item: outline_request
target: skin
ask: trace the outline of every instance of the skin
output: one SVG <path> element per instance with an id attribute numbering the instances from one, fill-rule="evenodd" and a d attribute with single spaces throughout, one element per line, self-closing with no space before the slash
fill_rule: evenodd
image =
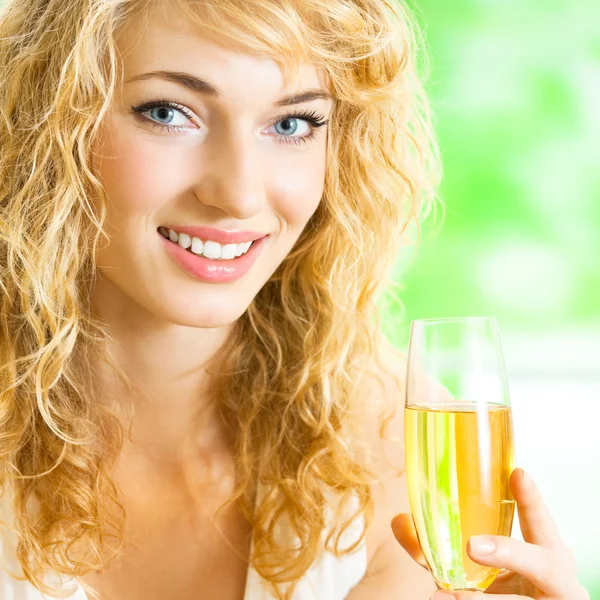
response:
<path id="1" fill-rule="evenodd" d="M 122 491 L 129 520 L 123 562 L 101 573 L 89 574 L 81 580 L 110 600 L 197 600 L 200 589 L 205 597 L 238 600 L 244 596 L 251 530 L 235 506 L 216 515 L 216 510 L 232 492 L 234 479 L 232 449 L 217 417 L 213 415 L 207 368 L 239 318 L 294 245 L 321 200 L 325 178 L 327 127 L 322 127 L 308 143 L 285 143 L 280 121 L 291 112 L 310 109 L 328 120 L 334 105 L 331 100 L 319 99 L 294 107 L 275 107 L 277 99 L 305 89 L 327 89 L 324 74 L 311 65 L 303 66 L 299 89 L 290 89 L 276 63 L 213 44 L 175 15 L 156 7 L 144 24 L 132 22 L 118 44 L 123 57 L 124 83 L 104 124 L 95 152 L 96 169 L 109 197 L 107 228 L 111 243 L 98 254 L 99 279 L 92 295 L 92 306 L 112 331 L 112 352 L 136 386 L 130 400 L 135 412 L 132 429 L 112 474 Z M 405 478 L 392 475 L 381 453 L 377 470 L 383 483 L 374 488 L 375 514 L 367 538 L 368 572 L 347 598 L 351 600 L 388 600 L 392 598 L 426 598 L 435 589 L 430 575 L 411 558 L 410 532 L 395 524 L 396 542 L 388 527 L 394 513 L 409 512 Z M 253 230 L 270 236 L 260 257 L 246 276 L 230 284 L 200 283 L 176 267 L 167 256 L 156 228 L 166 223 L 205 225 L 228 230 Z M 135 114 L 130 108 L 156 99 L 174 101 L 190 110 L 192 119 L 175 110 L 171 122 L 186 129 L 174 134 L 152 126 L 157 113 Z M 218 99 L 158 78 L 131 81 L 134 77 L 156 70 L 187 72 L 208 81 L 222 91 Z M 126 392 L 109 373 L 99 371 L 97 384 L 106 403 L 124 403 Z M 401 402 L 405 392 L 383 373 L 386 396 Z M 398 457 L 394 468 L 403 469 L 402 448 L 383 447 L 386 456 Z M 403 437 L 402 413 L 390 425 L 390 436 Z M 312 125 L 300 119 L 295 137 L 309 134 Z M 377 457 L 377 427 L 374 419 L 369 428 Z M 183 438 L 194 440 L 190 446 L 180 443 Z M 377 393 L 366 384 L 365 394 Z M 567 596 L 542 596 L 558 600 Z"/>
<path id="2" fill-rule="evenodd" d="M 303 66 L 298 89 L 289 88 L 277 63 L 218 46 L 189 29 L 183 18 L 157 7 L 145 23 L 132 22 L 118 43 L 124 70 L 123 85 L 112 106 L 94 153 L 95 167 L 110 200 L 106 226 L 111 241 L 98 255 L 99 278 L 92 296 L 92 306 L 113 332 L 112 352 L 136 387 L 130 399 L 135 413 L 131 433 L 112 474 L 122 490 L 129 519 L 124 560 L 118 568 L 84 577 L 82 581 L 110 600 L 197 599 L 200 588 L 206 597 L 242 599 L 250 541 L 249 526 L 235 507 L 216 515 L 215 511 L 231 493 L 234 484 L 232 450 L 219 421 L 212 412 L 207 365 L 221 347 L 232 327 L 292 248 L 320 202 L 324 187 L 327 127 L 316 130 L 314 140 L 297 144 L 286 142 L 286 136 L 303 137 L 314 128 L 305 120 L 297 119 L 294 133 L 281 122 L 288 112 L 313 111 L 328 120 L 333 106 L 332 100 L 315 100 L 291 107 L 273 106 L 282 97 L 307 89 L 326 89 L 323 74 L 311 65 Z M 166 223 L 207 226 L 231 231 L 248 230 L 270 235 L 260 257 L 244 278 L 222 285 L 200 282 L 179 269 L 168 257 L 156 228 Z M 156 70 L 186 72 L 205 79 L 222 92 L 218 99 L 159 78 L 131 81 L 136 76 Z M 177 111 L 167 119 L 155 110 L 136 115 L 130 108 L 150 101 L 167 99 L 182 105 L 194 114 L 192 119 Z M 109 373 L 100 372 L 96 387 L 103 390 L 102 401 L 119 405 L 126 393 Z M 152 126 L 152 121 L 186 128 L 174 134 Z M 183 438 L 194 440 L 191 446 L 182 444 Z"/>
<path id="3" fill-rule="evenodd" d="M 114 331 L 114 353 L 130 377 L 142 387 L 143 402 L 136 398 L 135 433 L 139 443 L 158 448 L 163 456 L 174 453 L 183 430 L 187 431 L 201 401 L 208 405 L 206 365 L 222 345 L 233 325 L 292 248 L 321 199 L 324 186 L 327 127 L 316 131 L 316 139 L 302 144 L 285 143 L 285 136 L 272 123 L 289 111 L 310 110 L 328 119 L 333 105 L 331 100 L 317 100 L 294 107 L 273 107 L 274 101 L 291 92 L 277 64 L 216 46 L 186 28 L 186 23 L 166 11 L 151 13 L 145 27 L 133 22 L 118 44 L 124 56 L 124 84 L 103 127 L 103 135 L 95 150 L 96 168 L 109 197 L 107 228 L 111 241 L 98 255 L 99 279 L 92 297 L 94 309 Z M 237 282 L 218 284 L 200 282 L 179 269 L 168 257 L 156 228 L 165 223 L 209 226 L 230 231 L 249 230 L 269 235 L 265 248 L 249 273 Z M 188 128 L 187 132 L 172 134 L 152 127 L 157 112 L 146 111 L 145 116 L 133 114 L 130 107 L 163 98 L 183 105 L 194 113 L 193 120 L 176 111 L 171 123 Z M 134 76 L 160 69 L 192 73 L 209 81 L 223 92 L 219 99 L 192 91 L 178 84 L 155 78 L 129 82 Z M 326 88 L 322 75 L 308 64 L 302 71 L 301 88 Z M 311 129 L 308 122 L 298 119 L 298 138 Z M 115 382 L 105 379 L 101 383 L 114 391 Z"/>

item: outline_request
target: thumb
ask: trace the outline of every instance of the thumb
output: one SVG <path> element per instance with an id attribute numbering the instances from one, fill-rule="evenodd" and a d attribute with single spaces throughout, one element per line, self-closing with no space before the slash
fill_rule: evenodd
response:
<path id="1" fill-rule="evenodd" d="M 393 518 L 391 524 L 392 530 L 396 539 L 412 558 L 419 564 L 425 568 L 428 568 L 417 537 L 412 517 L 410 514 L 400 513 Z"/>

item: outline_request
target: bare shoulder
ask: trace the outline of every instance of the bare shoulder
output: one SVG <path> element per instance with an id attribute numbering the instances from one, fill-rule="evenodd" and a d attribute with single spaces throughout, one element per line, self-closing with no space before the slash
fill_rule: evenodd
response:
<path id="1" fill-rule="evenodd" d="M 382 336 L 378 357 L 374 356 L 361 385 L 361 392 L 368 394 L 369 400 L 366 404 L 365 424 L 367 428 L 368 444 L 372 459 L 372 467 L 377 480 L 372 489 L 375 508 L 374 518 L 367 533 L 368 566 L 366 575 L 349 596 L 348 600 L 361 600 L 368 597 L 375 600 L 381 591 L 381 598 L 428 598 L 435 587 L 430 575 L 412 560 L 394 538 L 391 528 L 391 520 L 397 513 L 410 512 L 405 474 L 404 430 L 404 408 L 406 380 L 406 355 L 394 348 L 390 342 Z"/>

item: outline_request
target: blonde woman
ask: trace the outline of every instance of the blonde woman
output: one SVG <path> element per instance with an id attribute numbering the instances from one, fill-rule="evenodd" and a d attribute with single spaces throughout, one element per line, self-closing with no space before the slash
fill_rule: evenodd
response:
<path id="1" fill-rule="evenodd" d="M 0 594 L 3 600 L 39 600 L 47 596 L 114 600 L 425 599 L 434 589 L 403 516 L 393 522 L 399 545 L 389 527 L 393 514 L 408 511 L 402 462 L 402 360 L 380 336 L 375 303 L 393 260 L 433 201 L 437 160 L 425 101 L 415 70 L 415 46 L 406 12 L 391 0 L 5 0 L 0 24 L 0 472 L 3 538 Z M 583 599 L 570 563 L 557 564 L 558 549 L 536 559 L 515 546 L 512 565 L 541 586 L 537 598 Z M 520 575 L 507 575 L 504 593 L 535 593 Z M 556 564 L 556 586 L 544 589 L 542 574 Z"/>

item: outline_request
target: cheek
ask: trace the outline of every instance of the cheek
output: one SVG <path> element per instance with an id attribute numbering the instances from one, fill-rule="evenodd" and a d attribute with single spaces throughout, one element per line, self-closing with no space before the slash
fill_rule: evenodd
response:
<path id="1" fill-rule="evenodd" d="M 203 162 L 191 146 L 193 141 L 174 144 L 172 140 L 147 133 L 131 124 L 126 117 L 113 116 L 107 122 L 103 131 L 103 139 L 95 149 L 95 159 L 96 171 L 109 197 L 109 221 L 125 227 L 125 221 L 154 214 L 195 184 L 194 177 L 198 178 L 198 165 Z M 266 157 L 263 169 L 266 178 L 264 183 L 270 208 L 292 230 L 301 230 L 317 208 L 322 196 L 324 184 L 326 152 L 323 144 L 315 143 L 316 147 L 306 148 L 304 152 L 286 152 L 285 158 L 274 161 L 272 155 Z"/>
<path id="2" fill-rule="evenodd" d="M 120 126 L 114 122 L 107 126 L 104 141 L 99 145 L 96 169 L 111 201 L 110 212 L 118 208 L 119 220 L 128 216 L 143 215 L 153 213 L 165 204 L 165 200 L 176 195 L 177 182 L 181 181 L 185 167 L 177 152 L 169 151 L 160 143 L 152 143 L 144 133 L 130 126 Z"/>
<path id="3" fill-rule="evenodd" d="M 276 213 L 280 215 L 289 227 L 295 229 L 303 227 L 314 213 L 319 205 L 324 189 L 325 167 L 325 156 L 323 151 L 308 154 L 297 161 L 292 161 L 285 168 L 281 168 L 271 179 L 273 192 L 272 196 L 274 204 L 273 208 Z"/>

